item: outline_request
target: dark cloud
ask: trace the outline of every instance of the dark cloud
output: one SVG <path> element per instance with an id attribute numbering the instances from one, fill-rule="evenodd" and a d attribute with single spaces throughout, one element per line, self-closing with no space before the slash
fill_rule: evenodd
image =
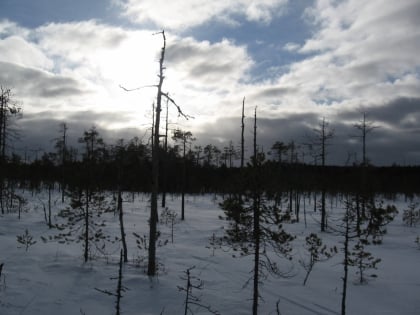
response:
<path id="1" fill-rule="evenodd" d="M 100 135 L 107 144 L 114 144 L 116 140 L 122 138 L 127 141 L 136 136 L 147 143 L 147 133 L 142 130 L 132 128 L 124 129 L 112 130 L 104 128 L 100 125 L 100 121 L 108 121 L 113 119 L 114 115 L 87 111 L 69 115 L 66 119 L 62 119 L 55 118 L 55 113 L 52 111 L 47 111 L 35 114 L 24 114 L 23 118 L 16 121 L 16 127 L 20 135 L 19 139 L 12 144 L 12 151 L 24 156 L 25 150 L 27 156 L 31 159 L 35 158 L 35 151 L 38 150 L 38 158 L 45 152 L 53 152 L 56 139 L 60 137 L 60 124 L 65 122 L 68 128 L 67 132 L 69 145 L 81 150 L 78 140 L 82 136 L 84 131 L 88 130 L 93 127 L 97 129 Z"/>
<path id="2" fill-rule="evenodd" d="M 420 148 L 418 144 L 420 133 L 420 128 L 402 128 L 399 120 L 410 113 L 418 110 L 413 104 L 419 101 L 403 99 L 391 102 L 384 107 L 385 111 L 394 108 L 396 115 L 395 125 L 399 124 L 400 128 L 380 127 L 373 130 L 368 135 L 366 141 L 367 156 L 374 165 L 390 165 L 394 163 L 402 165 L 420 164 Z M 299 158 L 310 164 L 313 160 L 306 145 L 314 135 L 314 128 L 318 128 L 322 118 L 314 113 L 293 114 L 280 118 L 273 119 L 263 118 L 257 118 L 257 140 L 259 148 L 268 152 L 276 141 L 287 143 L 294 141 L 298 148 Z M 361 113 L 356 112 L 350 116 L 348 111 L 329 121 L 330 125 L 334 130 L 334 135 L 327 149 L 327 164 L 342 165 L 362 160 L 362 153 L 361 132 L 348 123 L 349 119 L 357 123 Z M 15 149 L 20 149 L 19 154 L 25 148 L 33 156 L 35 151 L 29 151 L 41 148 L 45 151 L 52 151 L 55 138 L 59 137 L 59 124 L 64 121 L 54 118 L 54 112 L 45 112 L 34 115 L 26 115 L 17 124 L 22 136 L 20 142 L 14 144 Z M 147 143 L 149 135 L 145 130 L 135 129 L 128 129 L 110 130 L 102 127 L 100 121 L 110 121 L 114 115 L 86 111 L 70 115 L 65 121 L 69 128 L 68 134 L 70 143 L 75 147 L 80 147 L 76 140 L 88 129 L 95 126 L 107 143 L 112 145 L 118 139 L 122 138 L 127 141 L 135 136 Z M 239 117 L 225 117 L 203 126 L 201 130 L 193 133 L 197 140 L 194 144 L 204 146 L 208 144 L 216 145 L 221 149 L 231 141 L 238 149 L 240 145 L 241 122 Z M 253 134 L 253 117 L 247 117 L 245 121 L 245 133 L 246 153 L 247 159 L 252 152 Z M 370 117 L 383 121 L 393 122 L 391 114 L 384 114 L 380 117 L 381 112 L 378 108 Z M 399 114 L 397 108 L 403 109 Z"/>
<path id="3" fill-rule="evenodd" d="M 29 68 L 10 63 L 0 61 L 0 81 L 2 85 L 10 87 L 18 92 L 19 96 L 50 98 L 67 97 L 88 93 L 87 89 L 83 89 L 77 81 L 71 78 L 52 74 L 39 70 L 33 68 Z"/>
<path id="4" fill-rule="evenodd" d="M 384 107 L 371 109 L 369 117 L 372 124 L 377 124 L 378 128 L 373 129 L 367 136 L 366 143 L 367 156 L 374 165 L 390 165 L 394 163 L 402 165 L 420 164 L 420 149 L 418 140 L 420 135 L 420 127 L 414 128 L 410 125 L 405 128 L 401 121 L 406 117 L 410 117 L 420 111 L 419 100 L 411 99 L 399 99 L 385 105 Z M 276 141 L 287 143 L 294 141 L 299 147 L 300 157 L 308 163 L 312 161 L 306 144 L 310 142 L 311 137 L 315 137 L 314 128 L 318 128 L 322 118 L 313 112 L 304 114 L 292 114 L 282 118 L 270 119 L 257 119 L 257 138 L 259 147 L 267 152 Z M 361 132 L 354 127 L 362 117 L 360 112 L 356 111 L 352 112 L 344 112 L 329 122 L 330 126 L 334 131 L 334 135 L 327 148 L 327 164 L 342 165 L 346 163 L 360 162 L 362 158 L 362 149 Z M 197 135 L 198 142 L 202 144 L 212 143 L 224 147 L 231 139 L 238 147 L 240 142 L 240 117 L 220 118 L 215 123 L 207 125 L 204 132 Z M 249 117 L 246 121 L 246 139 L 247 153 L 251 152 L 253 120 Z M 379 125 L 380 121 L 388 123 L 386 128 Z M 349 124 L 349 120 L 355 123 Z"/>
<path id="5" fill-rule="evenodd" d="M 298 88 L 292 87 L 266 87 L 259 92 L 254 96 L 252 96 L 256 99 L 263 98 L 268 98 L 270 99 L 277 98 L 286 94 L 292 93 L 296 93 L 298 92 Z"/>

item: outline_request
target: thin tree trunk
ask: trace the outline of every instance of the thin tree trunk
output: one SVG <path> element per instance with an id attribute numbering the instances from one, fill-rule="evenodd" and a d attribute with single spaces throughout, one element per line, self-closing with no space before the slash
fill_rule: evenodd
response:
<path id="1" fill-rule="evenodd" d="M 87 262 L 89 257 L 88 255 L 89 251 L 89 190 L 90 189 L 86 188 L 85 205 L 85 237 L 84 241 L 85 245 L 84 252 L 84 261 Z"/>
<path id="2" fill-rule="evenodd" d="M 326 193 L 325 188 L 322 188 L 321 197 L 321 231 L 324 232 L 326 228 L 326 204 L 325 206 Z"/>
<path id="3" fill-rule="evenodd" d="M 245 115 L 244 115 L 245 97 L 243 98 L 242 111 L 241 128 L 241 169 L 243 169 L 244 165 L 244 127 L 245 129 L 244 121 Z"/>
<path id="4" fill-rule="evenodd" d="M 116 315 L 120 315 L 120 307 L 122 295 L 123 288 L 122 285 L 122 277 L 123 259 L 123 250 L 120 251 L 119 271 L 118 280 L 117 291 L 116 314 Z"/>
<path id="5" fill-rule="evenodd" d="M 346 211 L 345 230 L 344 251 L 344 275 L 342 279 L 343 281 L 342 297 L 341 306 L 341 315 L 345 315 L 346 313 L 346 296 L 347 292 L 348 270 L 348 250 L 350 234 L 350 227 L 349 208 L 347 208 Z M 349 205 L 345 206 L 349 207 Z"/>
<path id="6" fill-rule="evenodd" d="M 169 109 L 169 100 L 167 100 L 166 115 L 165 133 L 164 144 L 164 152 L 165 152 L 163 164 L 163 168 L 162 187 L 162 199 L 161 204 L 162 208 L 165 208 L 166 204 L 166 197 L 167 177 L 167 172 L 168 168 L 167 163 L 168 143 L 168 137 Z"/>
<path id="7" fill-rule="evenodd" d="M 126 241 L 126 235 L 124 226 L 123 213 L 123 209 L 121 192 L 121 188 L 119 188 L 118 191 L 118 206 L 117 206 L 119 214 L 120 228 L 122 245 L 123 247 L 122 252 L 124 257 L 124 261 L 125 263 L 128 262 L 128 253 Z"/>
<path id="8" fill-rule="evenodd" d="M 157 227 L 158 212 L 157 211 L 157 202 L 159 187 L 159 139 L 160 117 L 161 108 L 162 88 L 164 77 L 163 73 L 164 67 L 163 65 L 164 61 L 166 45 L 166 39 L 164 31 L 162 31 L 163 41 L 163 46 L 161 52 L 159 71 L 159 80 L 157 96 L 156 113 L 154 128 L 154 132 L 152 152 L 152 183 L 151 204 L 150 223 L 149 238 L 148 261 L 148 269 L 147 274 L 150 276 L 156 276 L 156 249 Z"/>
<path id="9" fill-rule="evenodd" d="M 258 190 L 259 189 L 257 179 L 254 183 L 253 210 L 253 235 L 255 248 L 254 251 L 254 259 L 253 282 L 253 315 L 258 315 L 259 286 L 259 278 L 260 256 L 260 212 L 259 214 L 260 206 L 260 198 Z M 254 140 L 253 144 L 254 158 L 253 164 L 254 172 L 254 176 L 258 177 L 258 168 L 257 147 L 256 136 L 257 132 L 256 117 L 256 110 L 255 108 L 254 127 Z"/>
<path id="10" fill-rule="evenodd" d="M 52 185 L 53 184 L 49 183 L 48 190 L 48 226 L 51 230 L 52 226 L 51 215 L 52 215 L 51 206 L 51 195 Z"/>
<path id="11" fill-rule="evenodd" d="M 181 220 L 185 220 L 185 202 L 186 176 L 186 139 L 183 139 L 183 170 L 182 186 L 181 197 L 182 201 L 181 210 Z"/>

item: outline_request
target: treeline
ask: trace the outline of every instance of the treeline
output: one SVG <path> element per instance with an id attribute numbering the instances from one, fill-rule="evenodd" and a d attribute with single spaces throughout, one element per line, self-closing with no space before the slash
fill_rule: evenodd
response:
<path id="1" fill-rule="evenodd" d="M 394 194 L 398 193 L 413 194 L 420 192 L 418 181 L 420 177 L 420 167 L 416 166 L 411 167 L 393 166 L 389 167 L 337 166 L 320 166 L 297 163 L 293 164 L 267 160 L 261 166 L 261 188 L 268 193 L 273 193 L 292 190 L 299 191 L 319 191 L 323 189 L 330 193 L 344 192 L 355 193 L 362 191 L 373 193 Z M 15 159 L 7 162 L 4 175 L 7 179 L 32 187 L 39 187 L 46 182 L 60 182 L 66 187 L 79 187 L 88 180 L 99 189 L 115 190 L 118 186 L 127 191 L 135 191 L 150 192 L 151 186 L 151 159 L 150 152 L 145 148 L 134 148 L 129 146 L 124 148 L 120 148 L 117 154 L 112 150 L 93 162 L 86 160 L 79 160 L 68 161 L 59 166 L 47 153 L 41 159 L 28 164 Z M 198 161 L 191 151 L 185 158 L 174 147 L 166 152 L 161 152 L 161 158 L 160 187 L 164 187 L 166 192 L 177 193 L 183 189 L 183 177 L 186 172 L 185 193 L 233 193 L 246 190 L 250 184 L 243 180 L 243 170 L 239 167 L 229 167 L 223 163 L 219 166 L 202 161 Z"/>

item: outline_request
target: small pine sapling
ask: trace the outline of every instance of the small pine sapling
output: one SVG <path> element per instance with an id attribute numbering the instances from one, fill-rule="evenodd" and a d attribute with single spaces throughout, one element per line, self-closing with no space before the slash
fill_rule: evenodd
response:
<path id="1" fill-rule="evenodd" d="M 215 250 L 221 248 L 221 242 L 220 238 L 216 237 L 215 233 L 213 233 L 211 237 L 209 239 L 209 245 L 208 245 L 205 247 L 212 250 L 212 256 L 215 256 Z"/>
<path id="2" fill-rule="evenodd" d="M 174 228 L 175 224 L 179 222 L 177 219 L 177 214 L 175 211 L 171 210 L 170 211 L 167 207 L 162 211 L 161 216 L 161 222 L 167 226 L 169 226 L 171 230 L 171 242 L 173 245 L 174 241 Z"/>
<path id="3" fill-rule="evenodd" d="M 308 262 L 304 260 L 299 260 L 299 262 L 306 271 L 306 275 L 304 280 L 303 285 L 306 285 L 308 278 L 316 263 L 325 261 L 329 259 L 337 253 L 337 249 L 336 246 L 328 248 L 326 245 L 323 245 L 322 240 L 317 234 L 312 233 L 305 238 L 306 242 L 305 247 L 309 254 L 309 260 Z"/>
<path id="4" fill-rule="evenodd" d="M 148 235 L 141 235 L 134 232 L 132 233 L 135 239 L 137 247 L 141 252 L 144 251 L 148 252 L 149 248 L 149 240 L 147 236 Z M 139 255 L 137 259 L 137 263 L 138 267 L 142 268 L 146 273 L 147 267 L 147 255 Z M 158 231 L 156 235 L 156 247 L 162 247 L 168 244 L 168 240 L 162 240 L 160 239 L 161 233 Z M 156 265 L 156 275 L 160 272 L 164 271 L 164 266 L 161 262 L 157 260 Z"/>
<path id="5" fill-rule="evenodd" d="M 29 247 L 35 244 L 36 244 L 37 241 L 33 240 L 33 236 L 29 234 L 28 229 L 25 229 L 25 233 L 21 235 L 17 235 L 17 242 L 21 244 L 22 244 L 25 249 L 26 253 L 28 251 Z M 17 247 L 20 248 L 20 246 Z"/>
<path id="6" fill-rule="evenodd" d="M 408 209 L 405 209 L 403 212 L 403 216 L 402 218 L 404 223 L 408 226 L 411 226 L 409 227 L 415 226 L 420 223 L 420 209 L 415 209 L 418 207 L 418 203 L 410 203 L 412 204 L 408 205 Z"/>
<path id="7" fill-rule="evenodd" d="M 83 243 L 84 261 L 87 262 L 91 256 L 92 244 L 100 252 L 104 255 L 105 246 L 105 242 L 110 242 L 114 243 L 116 240 L 105 234 L 103 229 L 106 225 L 105 220 L 100 218 L 106 213 L 114 212 L 115 207 L 112 201 L 108 201 L 103 193 L 99 192 L 91 192 L 87 191 L 83 194 L 78 195 L 77 192 L 73 192 L 70 206 L 58 213 L 58 217 L 65 219 L 64 223 L 54 225 L 60 232 L 58 235 L 50 236 L 49 240 L 55 240 L 60 243 L 67 244 L 72 242 Z M 45 243 L 48 239 L 43 237 Z"/>
<path id="8" fill-rule="evenodd" d="M 359 276 L 359 283 L 362 284 L 367 283 L 366 270 L 373 269 L 377 269 L 377 265 L 381 262 L 381 258 L 375 258 L 370 252 L 366 251 L 365 246 L 369 244 L 365 239 L 359 239 L 357 243 L 354 245 L 353 250 L 349 253 L 348 262 L 350 266 L 354 266 L 358 269 L 357 273 Z M 371 277 L 376 278 L 377 276 L 376 274 L 372 274 Z"/>

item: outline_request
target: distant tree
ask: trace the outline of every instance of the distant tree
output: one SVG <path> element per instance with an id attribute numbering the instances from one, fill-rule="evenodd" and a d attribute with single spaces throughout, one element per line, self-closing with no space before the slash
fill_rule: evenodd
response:
<path id="1" fill-rule="evenodd" d="M 66 123 L 62 122 L 59 126 L 59 131 L 60 135 L 59 137 L 55 139 L 55 147 L 59 165 L 60 165 L 61 171 L 61 179 L 60 181 L 61 185 L 62 199 L 62 203 L 64 203 L 65 191 L 64 174 L 64 170 L 66 163 L 68 160 L 69 153 L 67 145 L 67 135 L 68 127 Z"/>
<path id="2" fill-rule="evenodd" d="M 221 155 L 221 157 L 224 162 L 223 164 L 227 167 L 231 168 L 233 165 L 233 160 L 236 159 L 237 155 L 237 153 L 234 146 L 232 141 L 230 141 L 228 146 L 225 146 Z"/>
<path id="3" fill-rule="evenodd" d="M 182 179 L 181 200 L 182 198 L 181 205 L 181 220 L 185 220 L 185 195 L 187 175 L 186 172 L 187 157 L 186 152 L 187 144 L 189 144 L 193 141 L 195 141 L 195 139 L 190 131 L 183 131 L 179 129 L 174 130 L 174 131 L 172 139 L 176 142 L 180 142 L 181 143 L 182 153 L 183 164 L 182 169 Z"/>
<path id="4" fill-rule="evenodd" d="M 12 93 L 11 89 L 5 88 L 2 86 L 0 86 L 0 163 L 4 163 L 6 160 L 6 149 L 8 146 L 8 141 L 12 141 L 16 137 L 16 133 L 11 129 L 12 118 L 17 116 L 21 113 L 22 109 L 16 103 L 12 98 Z"/>
<path id="5" fill-rule="evenodd" d="M 360 135 L 354 136 L 352 137 L 360 138 L 362 142 L 362 166 L 368 166 L 369 162 L 369 160 L 366 153 L 366 143 L 368 134 L 370 134 L 374 129 L 379 128 L 371 121 L 367 120 L 367 116 L 366 112 L 362 112 L 362 118 L 358 123 L 354 124 L 354 128 L 356 128 L 359 132 L 360 130 Z"/>
<path id="6" fill-rule="evenodd" d="M 203 152 L 205 161 L 205 165 L 209 166 L 212 165 L 213 162 L 215 158 L 216 152 L 217 154 L 218 148 L 210 143 L 203 148 Z"/>
<path id="7" fill-rule="evenodd" d="M 105 145 L 103 140 L 100 136 L 99 133 L 94 126 L 88 130 L 83 132 L 83 137 L 79 138 L 78 142 L 85 145 L 85 150 L 83 156 L 84 160 L 91 165 L 93 165 L 103 156 L 104 150 Z"/>
<path id="8" fill-rule="evenodd" d="M 403 221 L 406 225 L 411 227 L 414 226 L 415 226 L 420 223 L 420 209 L 415 209 L 418 207 L 418 203 L 413 203 L 409 204 L 407 209 L 403 210 Z"/>
<path id="9" fill-rule="evenodd" d="M 328 153 L 327 148 L 330 144 L 330 140 L 334 137 L 334 129 L 330 127 L 329 122 L 323 117 L 318 127 L 313 129 L 313 135 L 309 137 L 309 141 L 306 145 L 310 148 L 315 159 L 315 162 L 319 158 L 321 162 L 321 166 L 325 168 L 326 157 Z M 327 225 L 326 208 L 326 188 L 322 184 L 320 205 L 321 215 L 321 231 L 325 231 Z"/>
<path id="10" fill-rule="evenodd" d="M 8 188 L 5 185 L 4 176 L 7 159 L 6 154 L 6 150 L 9 145 L 9 142 L 14 141 L 18 138 L 17 132 L 12 129 L 12 119 L 18 117 L 22 110 L 16 103 L 12 98 L 12 93 L 11 89 L 5 88 L 2 86 L 0 86 L 0 203 L 1 213 L 4 214 L 5 210 L 5 197 L 13 195 L 14 194 L 4 191 Z"/>
<path id="11" fill-rule="evenodd" d="M 201 153 L 203 153 L 203 147 L 199 145 L 198 146 L 194 146 L 195 163 L 196 166 L 200 166 L 200 162 L 202 159 Z"/>
<path id="12" fill-rule="evenodd" d="M 295 164 L 299 162 L 298 155 L 298 151 L 297 151 L 299 147 L 295 142 L 294 139 L 287 144 L 287 151 L 289 154 L 289 163 L 291 164 Z"/>
<path id="13" fill-rule="evenodd" d="M 277 141 L 272 145 L 271 149 L 270 154 L 274 155 L 277 159 L 278 162 L 281 163 L 283 162 L 283 156 L 287 153 L 288 149 L 288 146 L 282 142 L 278 141 Z"/>
<path id="14" fill-rule="evenodd" d="M 322 166 L 325 166 L 326 158 L 328 154 L 327 147 L 332 144 L 330 142 L 333 137 L 334 137 L 335 133 L 334 129 L 330 127 L 330 123 L 323 117 L 317 128 L 313 128 L 313 135 L 309 136 L 308 142 L 305 144 L 311 147 L 314 156 L 317 158 L 316 160 L 320 159 Z"/>

